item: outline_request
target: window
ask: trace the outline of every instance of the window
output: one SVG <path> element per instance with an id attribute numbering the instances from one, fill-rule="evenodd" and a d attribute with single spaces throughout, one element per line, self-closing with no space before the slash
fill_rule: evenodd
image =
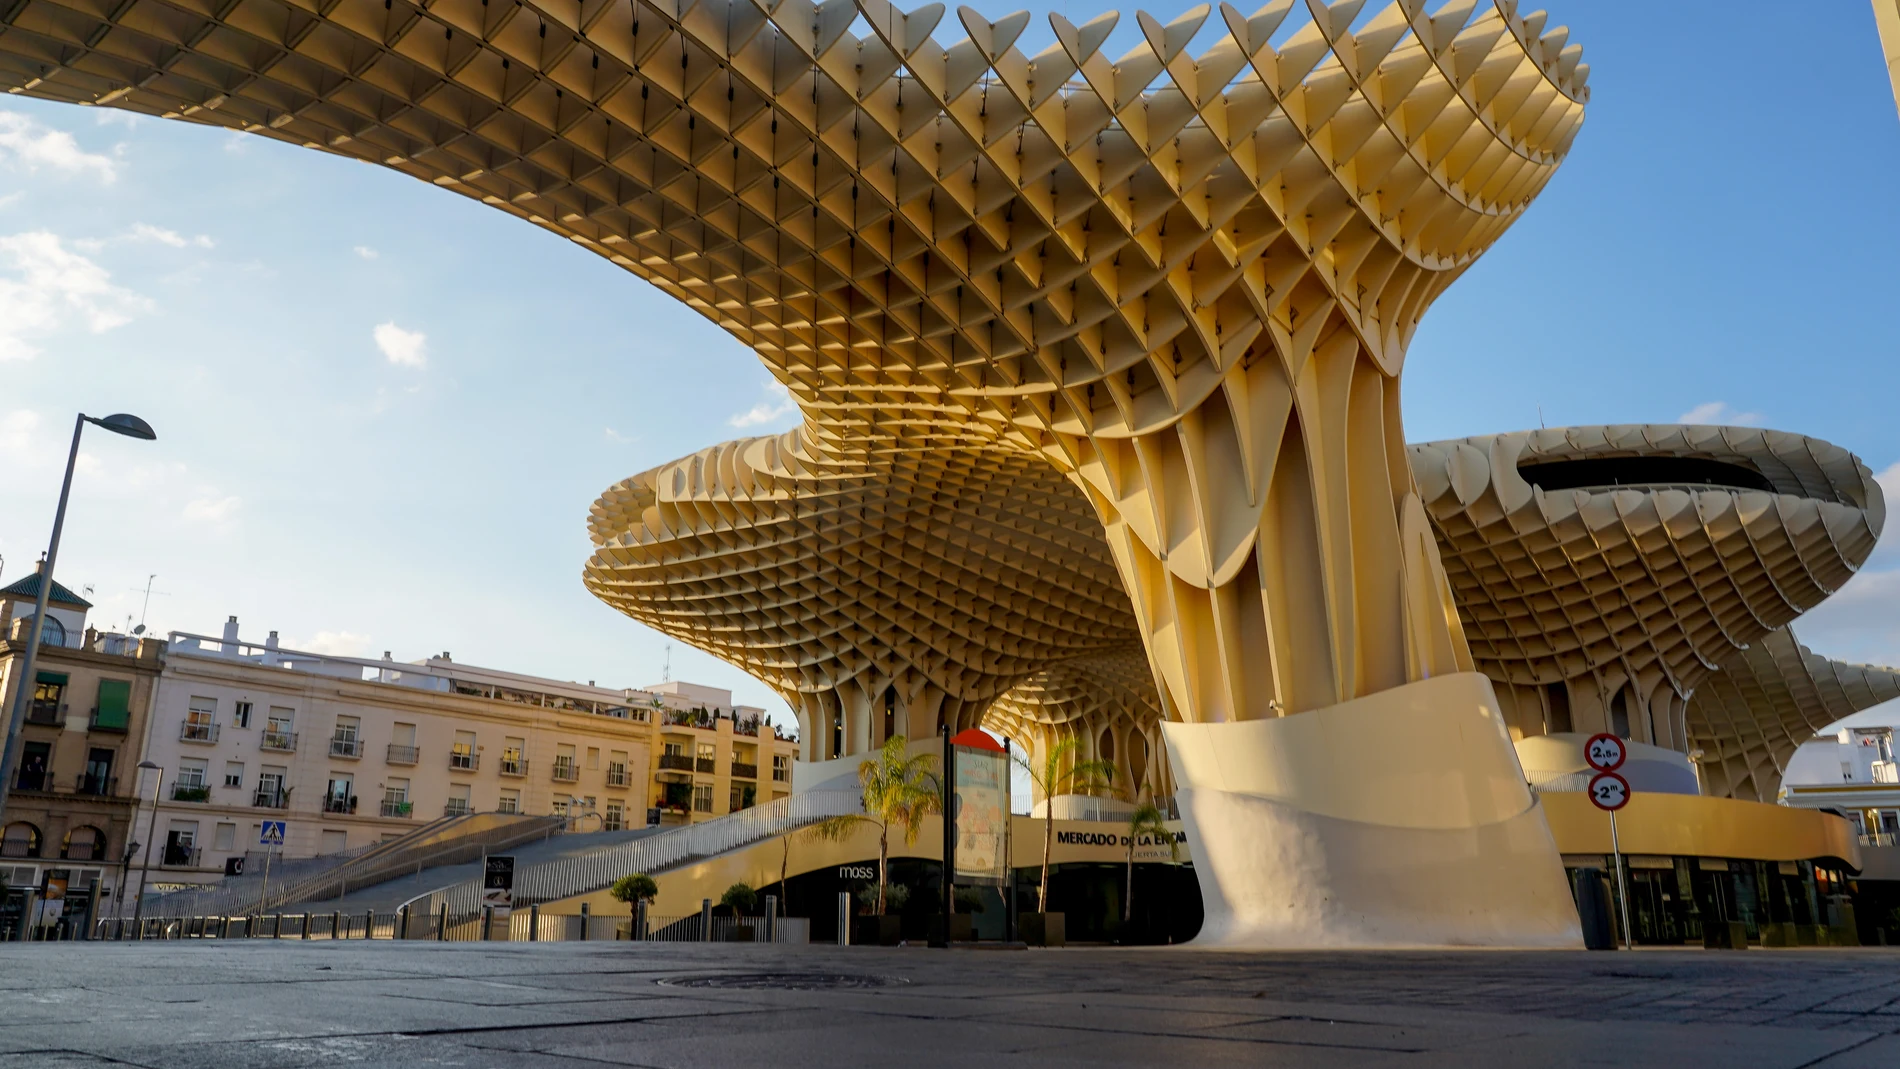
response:
<path id="1" fill-rule="evenodd" d="M 52 786 L 51 759 L 51 743 L 28 741 L 23 744 L 21 760 L 15 788 L 21 790 L 50 790 Z"/>
<path id="2" fill-rule="evenodd" d="M 48 615 L 40 629 L 40 640 L 42 645 L 66 646 L 66 631 L 64 625 L 56 618 Z M 29 615 L 21 620 L 20 630 L 16 634 L 23 639 L 29 635 L 33 617 Z"/>
<path id="3" fill-rule="evenodd" d="M 504 789 L 500 791 L 497 806 L 497 812 L 505 814 L 518 814 L 520 810 L 520 793 L 518 789 Z"/>
<path id="4" fill-rule="evenodd" d="M 381 816 L 404 818 L 411 816 L 413 811 L 413 804 L 409 796 L 410 780 L 401 778 L 390 778 L 384 785 L 384 796 L 381 807 Z"/>
<path id="5" fill-rule="evenodd" d="M 198 721 L 209 723 L 215 721 L 216 699 L 211 697 L 193 696 L 188 700 L 187 722 Z"/>
<path id="6" fill-rule="evenodd" d="M 187 712 L 180 736 L 183 741 L 204 742 L 215 742 L 217 738 L 217 726 L 215 718 L 216 698 L 194 696 L 189 699 Z"/>
<path id="7" fill-rule="evenodd" d="M 94 730 L 118 731 L 123 732 L 128 728 L 132 683 L 128 680 L 100 679 L 98 686 L 95 708 L 92 715 L 91 725 Z"/>
<path id="8" fill-rule="evenodd" d="M 776 782 L 789 782 L 790 758 L 788 754 L 774 754 L 772 758 L 772 779 Z"/>
<path id="9" fill-rule="evenodd" d="M 525 739 L 509 737 L 504 740 L 500 772 L 505 775 L 514 775 L 518 776 L 526 774 L 526 763 L 524 755 Z"/>
<path id="10" fill-rule="evenodd" d="M 355 812 L 357 803 L 352 774 L 335 774 L 328 781 L 323 806 L 325 812 L 346 814 Z"/>
<path id="11" fill-rule="evenodd" d="M 729 805 L 729 812 L 737 812 L 750 808 L 755 804 L 757 787 L 750 784 L 735 784 L 730 788 Z"/>
<path id="12" fill-rule="evenodd" d="M 33 698 L 26 716 L 30 722 L 43 723 L 59 723 L 64 691 L 69 678 L 66 674 L 41 671 L 37 672 Z"/>
<path id="13" fill-rule="evenodd" d="M 610 831 L 623 830 L 625 826 L 624 813 L 624 806 L 621 801 L 615 800 L 607 803 L 603 820 L 603 830 Z"/>
<path id="14" fill-rule="evenodd" d="M 445 806 L 444 816 L 454 816 L 467 814 L 471 812 L 471 787 L 467 784 L 454 784 L 449 787 L 448 801 Z"/>
<path id="15" fill-rule="evenodd" d="M 552 810 L 553 815 L 565 817 L 569 815 L 572 800 L 570 796 L 563 794 L 557 794 L 553 795 Z"/>
<path id="16" fill-rule="evenodd" d="M 663 744 L 663 754 L 667 756 L 685 756 L 684 746 L 681 742 L 668 741 Z"/>
<path id="17" fill-rule="evenodd" d="M 236 823 L 219 823 L 215 826 L 214 833 L 213 849 L 223 851 L 231 851 L 235 849 Z"/>
<path id="18" fill-rule="evenodd" d="M 116 752 L 110 748 L 89 748 L 87 763 L 79 785 L 79 793 L 98 796 L 103 796 L 115 793 L 116 781 L 111 773 Z"/>
<path id="19" fill-rule="evenodd" d="M 418 763 L 417 734 L 416 724 L 397 722 L 392 725 L 391 742 L 387 748 L 386 759 L 388 763 L 412 765 Z"/>
<path id="20" fill-rule="evenodd" d="M 457 731 L 450 755 L 450 766 L 451 770 L 471 771 L 476 769 L 479 764 L 477 753 L 477 737 L 473 731 Z"/>
<path id="21" fill-rule="evenodd" d="M 68 830 L 60 857 L 71 860 L 90 861 L 104 860 L 106 855 L 106 838 L 104 832 L 93 826 L 81 825 Z"/>
<path id="22" fill-rule="evenodd" d="M 340 829 L 321 829 L 318 855 L 330 855 L 343 852 L 347 845 L 347 832 Z"/>
<path id="23" fill-rule="evenodd" d="M 295 751 L 297 737 L 293 730 L 293 710 L 282 707 L 270 707 L 265 729 L 259 743 L 260 748 L 287 751 Z"/>
<path id="24" fill-rule="evenodd" d="M 0 835 L 0 856 L 20 858 L 36 858 L 40 856 L 41 842 L 41 833 L 35 825 L 25 822 L 14 822 L 5 826 L 4 835 Z"/>
<path id="25" fill-rule="evenodd" d="M 280 766 L 263 766 L 260 774 L 258 786 L 253 799 L 253 806 L 269 808 L 284 808 L 287 802 L 288 791 L 285 786 L 287 775 L 287 769 Z"/>
<path id="26" fill-rule="evenodd" d="M 558 744 L 552 775 L 556 781 L 572 781 L 578 779 L 578 770 L 575 763 L 575 746 L 571 744 Z"/>
<path id="27" fill-rule="evenodd" d="M 207 787 L 208 760 L 186 758 L 181 760 L 176 785 L 182 788 L 201 789 Z"/>
<path id="28" fill-rule="evenodd" d="M 600 756 L 601 752 L 598 747 L 589 747 L 586 752 L 586 761 L 585 768 L 589 770 L 597 770 L 600 766 Z"/>
<path id="29" fill-rule="evenodd" d="M 338 716 L 332 736 L 330 749 L 332 756 L 351 757 L 360 756 L 360 718 L 352 716 Z"/>
<path id="30" fill-rule="evenodd" d="M 629 781 L 628 760 L 628 755 L 626 751 L 615 750 L 610 752 L 606 778 L 607 785 L 611 787 L 622 787 L 627 786 Z"/>
<path id="31" fill-rule="evenodd" d="M 245 767 L 242 761 L 227 761 L 225 765 L 223 787 L 241 789 L 243 785 Z"/>
<path id="32" fill-rule="evenodd" d="M 195 821 L 171 821 L 163 851 L 163 864 L 167 866 L 193 866 L 197 864 L 196 836 L 199 824 Z"/>
<path id="33" fill-rule="evenodd" d="M 234 705 L 233 722 L 234 726 L 240 728 L 250 728 L 253 704 L 248 701 L 236 701 Z"/>
<path id="34" fill-rule="evenodd" d="M 713 784 L 699 784 L 694 787 L 693 807 L 696 812 L 711 813 L 713 808 Z"/>

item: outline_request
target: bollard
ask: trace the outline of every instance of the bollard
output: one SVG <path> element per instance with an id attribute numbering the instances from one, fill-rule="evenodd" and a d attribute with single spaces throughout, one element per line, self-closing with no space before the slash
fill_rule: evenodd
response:
<path id="1" fill-rule="evenodd" d="M 777 911 L 778 895 L 766 895 L 764 899 L 764 929 L 763 934 L 765 942 L 777 942 Z"/>
<path id="2" fill-rule="evenodd" d="M 410 907 L 406 903 L 399 908 L 399 933 L 394 937 L 405 941 L 410 938 L 409 920 L 410 916 Z"/>
<path id="3" fill-rule="evenodd" d="M 366 910 L 365 939 L 374 939 L 374 909 Z"/>
<path id="4" fill-rule="evenodd" d="M 837 938 L 837 946 L 850 946 L 851 896 L 849 892 L 839 892 L 837 918 L 838 925 Z"/>
<path id="5" fill-rule="evenodd" d="M 700 941 L 705 942 L 711 941 L 711 902 L 709 898 L 703 898 L 700 914 Z"/>
<path id="6" fill-rule="evenodd" d="M 301 939 L 307 942 L 310 938 L 311 923 L 311 915 L 307 908 L 302 917 L 301 930 Z"/>
<path id="7" fill-rule="evenodd" d="M 648 903 L 646 899 L 639 899 L 636 903 L 634 921 L 634 929 L 630 934 L 630 940 L 643 940 L 647 939 L 648 925 L 647 921 Z"/>
<path id="8" fill-rule="evenodd" d="M 484 906 L 482 912 L 482 941 L 492 941 L 493 906 Z"/>
<path id="9" fill-rule="evenodd" d="M 343 937 L 339 934 L 341 931 L 341 915 L 340 911 L 333 911 L 332 918 L 332 927 L 330 933 L 330 938 L 334 941 Z"/>
<path id="10" fill-rule="evenodd" d="M 588 928 L 590 921 L 590 914 L 589 905 L 583 901 L 580 906 L 580 932 L 579 941 L 586 941 L 588 938 Z"/>
<path id="11" fill-rule="evenodd" d="M 539 915 L 539 907 L 538 902 L 530 905 L 530 920 L 528 936 L 528 941 L 538 941 Z"/>
<path id="12" fill-rule="evenodd" d="M 439 907 L 436 936 L 438 941 L 446 941 L 448 936 L 447 913 L 448 908 L 446 903 Z"/>
<path id="13" fill-rule="evenodd" d="M 281 938 L 281 931 L 283 920 L 283 916 L 280 912 L 274 915 L 273 922 L 272 939 L 277 940 Z"/>

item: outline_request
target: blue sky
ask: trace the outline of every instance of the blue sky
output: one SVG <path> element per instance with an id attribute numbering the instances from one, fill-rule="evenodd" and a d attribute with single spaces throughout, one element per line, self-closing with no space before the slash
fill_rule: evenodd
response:
<path id="1" fill-rule="evenodd" d="M 148 620 L 155 629 L 215 630 L 228 614 L 301 647 L 408 659 L 448 650 L 459 660 L 621 687 L 659 680 L 667 641 L 598 604 L 580 585 L 587 506 L 613 481 L 728 437 L 787 428 L 794 420 L 756 359 L 735 340 L 605 261 L 500 212 L 388 171 L 238 134 L 13 98 L 0 104 L 0 582 L 19 577 L 44 545 L 72 412 L 136 411 L 160 430 L 156 444 L 89 435 L 60 570 L 68 586 L 91 585 L 101 621 L 138 615 L 147 574 L 158 574 Z M 1900 247 L 1900 128 L 1865 0 L 1827 0 L 1791 20 L 1785 3 L 1571 2 L 1552 5 L 1592 63 L 1594 97 L 1575 151 L 1534 209 L 1428 313 L 1406 365 L 1406 427 L 1414 442 L 1536 426 L 1679 418 L 1762 424 L 1823 437 L 1861 454 L 1900 499 L 1895 249 Z M 1889 537 L 1864 575 L 1797 627 L 1805 642 L 1832 656 L 1900 664 L 1900 551 Z M 767 688 L 713 658 L 673 643 L 673 676 L 734 688 L 740 700 L 782 710 Z M 1060 2 L 1053 9 L 1081 22 L 1103 6 Z M 1039 16 L 1024 42 L 1046 43 Z M 1132 10 L 1115 43 L 1132 44 Z"/>

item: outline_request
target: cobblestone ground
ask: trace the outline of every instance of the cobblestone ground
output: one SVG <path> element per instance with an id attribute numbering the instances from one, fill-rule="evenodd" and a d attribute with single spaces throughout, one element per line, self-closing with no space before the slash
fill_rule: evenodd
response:
<path id="1" fill-rule="evenodd" d="M 1749 1066 L 1896 1069 L 1900 1066 L 1900 952 L 1875 950 L 1710 952 L 1229 954 L 1168 950 L 1007 951 L 581 943 L 512 944 L 187 942 L 0 945 L 0 1066 L 276 1069 L 297 1066 L 747 1067 L 1124 1066 Z"/>

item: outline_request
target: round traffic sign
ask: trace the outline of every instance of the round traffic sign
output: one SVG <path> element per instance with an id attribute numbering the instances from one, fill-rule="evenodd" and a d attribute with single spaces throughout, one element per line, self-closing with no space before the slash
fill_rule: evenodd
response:
<path id="1" fill-rule="evenodd" d="M 1584 749 L 1584 755 L 1589 766 L 1601 772 L 1611 772 L 1623 765 L 1627 757 L 1627 746 L 1623 739 L 1615 735 L 1606 733 L 1599 733 L 1590 737 L 1586 742 Z"/>
<path id="2" fill-rule="evenodd" d="M 1628 803 L 1632 792 L 1629 784 L 1622 776 L 1613 772 L 1601 772 L 1590 780 L 1587 790 L 1591 802 L 1600 809 L 1611 812 L 1621 809 Z"/>

